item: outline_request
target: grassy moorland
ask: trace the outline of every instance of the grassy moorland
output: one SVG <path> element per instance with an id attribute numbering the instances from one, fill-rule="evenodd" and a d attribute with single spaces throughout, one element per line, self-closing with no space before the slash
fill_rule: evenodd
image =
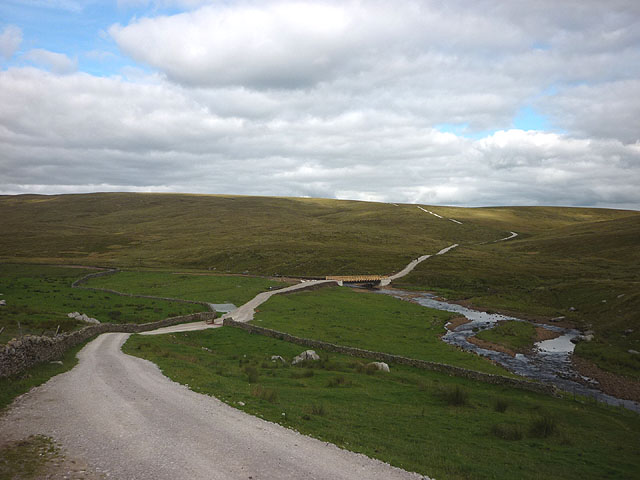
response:
<path id="1" fill-rule="evenodd" d="M 260 307 L 253 322 L 257 325 L 303 337 L 325 341 L 336 344 L 401 355 L 424 360 L 438 362 L 495 374 L 510 375 L 507 371 L 484 358 L 471 353 L 464 352 L 440 340 L 440 336 L 445 332 L 444 326 L 453 314 L 427 308 L 384 295 L 355 291 L 347 288 L 333 287 L 315 291 L 275 296 Z"/>
<path id="2" fill-rule="evenodd" d="M 632 412 L 485 384 L 399 365 L 391 365 L 391 373 L 376 372 L 366 367 L 366 360 L 319 351 L 322 361 L 298 366 L 283 365 L 271 361 L 271 355 L 280 355 L 289 361 L 304 349 L 300 346 L 226 327 L 218 330 L 149 337 L 133 335 L 124 346 L 125 352 L 156 362 L 165 374 L 195 391 L 216 396 L 237 408 L 340 446 L 437 479 L 542 478 L 567 479 L 634 478 L 640 467 L 637 445 L 640 441 L 640 417 Z"/>
<path id="3" fill-rule="evenodd" d="M 222 273 L 322 275 L 348 273 L 386 273 L 395 271 L 418 255 L 436 251 L 452 243 L 488 241 L 503 236 L 505 230 L 471 224 L 460 225 L 426 214 L 413 205 L 396 207 L 390 204 L 314 199 L 155 194 L 106 193 L 102 194 L 48 196 L 29 195 L 0 197 L 0 216 L 4 220 L 0 235 L 0 261 L 15 262 L 68 263 L 130 267 L 173 267 L 202 269 Z"/>
<path id="4" fill-rule="evenodd" d="M 580 343 L 574 353 L 592 361 L 602 368 L 640 381 L 640 355 L 629 353 L 629 349 L 640 351 L 640 268 L 640 213 L 625 217 L 555 228 L 534 234 L 528 233 L 511 241 L 484 245 L 468 245 L 419 265 L 413 273 L 393 284 L 399 287 L 433 290 L 451 299 L 463 299 L 480 308 L 489 308 L 513 313 L 526 317 L 552 317 L 563 316 L 581 328 L 595 330 L 595 341 Z"/>
<path id="5" fill-rule="evenodd" d="M 595 341 L 578 345 L 576 353 L 605 369 L 640 380 L 640 355 L 628 352 L 640 349 L 640 212 L 620 210 L 548 207 L 459 208 L 427 207 L 444 218 L 439 218 L 410 205 L 313 199 L 163 194 L 106 193 L 100 194 L 44 196 L 33 195 L 0 196 L 0 218 L 4 219 L 0 235 L 0 261 L 18 263 L 68 263 L 141 268 L 171 268 L 212 272 L 320 276 L 331 274 L 383 274 L 399 270 L 410 259 L 458 242 L 460 247 L 446 255 L 432 258 L 420 265 L 413 274 L 395 283 L 398 287 L 436 291 L 452 299 L 465 300 L 478 307 L 511 312 L 520 316 L 565 317 L 578 326 L 595 330 Z M 515 230 L 520 236 L 507 242 L 491 243 L 496 239 L 505 237 Z"/>
<path id="6" fill-rule="evenodd" d="M 134 294 L 141 294 L 215 303 L 232 303 L 239 306 L 247 302 L 260 292 L 265 291 L 272 287 L 284 287 L 286 283 L 255 277 L 213 275 L 209 274 L 162 272 L 134 271 L 123 271 L 113 275 L 90 279 L 85 285 L 89 287 L 104 288 Z"/>
<path id="7" fill-rule="evenodd" d="M 88 325 L 86 323 L 69 318 L 67 314 L 75 311 L 86 314 L 103 322 L 118 323 L 143 323 L 205 310 L 204 306 L 187 304 L 150 299 L 130 298 L 102 292 L 96 292 L 70 288 L 73 281 L 96 270 L 34 265 L 13 265 L 1 264 L 0 269 L 0 298 L 6 300 L 6 306 L 0 306 L 0 345 L 21 334 L 52 334 L 59 328 L 60 333 Z"/>

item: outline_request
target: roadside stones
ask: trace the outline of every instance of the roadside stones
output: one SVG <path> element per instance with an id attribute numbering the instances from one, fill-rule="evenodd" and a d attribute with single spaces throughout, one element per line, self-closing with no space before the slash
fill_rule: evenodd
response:
<path id="1" fill-rule="evenodd" d="M 316 361 L 320 360 L 320 358 L 314 350 L 306 350 L 294 358 L 291 363 L 294 365 L 301 362 L 308 360 L 312 361 Z"/>
<path id="2" fill-rule="evenodd" d="M 285 364 L 287 363 L 285 359 L 282 356 L 278 355 L 275 355 L 271 356 L 271 361 L 274 362 L 279 361 Z"/>
<path id="3" fill-rule="evenodd" d="M 100 321 L 94 318 L 90 317 L 85 314 L 81 314 L 78 312 L 73 312 L 66 315 L 69 317 L 79 321 L 81 321 L 93 324 L 98 324 L 101 322 Z"/>
<path id="4" fill-rule="evenodd" d="M 583 335 L 578 335 L 578 336 L 571 339 L 572 343 L 576 344 L 583 341 L 588 342 L 592 341 L 594 337 L 593 333 L 587 333 Z"/>
<path id="5" fill-rule="evenodd" d="M 377 370 L 385 372 L 390 372 L 390 370 L 388 364 L 384 362 L 372 362 L 367 365 L 376 366 L 374 367 L 378 369 Z"/>

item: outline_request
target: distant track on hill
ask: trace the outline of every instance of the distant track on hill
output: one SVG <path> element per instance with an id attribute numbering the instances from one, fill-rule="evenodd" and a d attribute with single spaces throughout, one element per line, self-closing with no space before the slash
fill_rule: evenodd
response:
<path id="1" fill-rule="evenodd" d="M 102 334 L 78 353 L 79 364 L 67 373 L 59 375 L 18 399 L 7 414 L 0 419 L 0 428 L 6 440 L 19 440 L 31 434 L 44 434 L 54 438 L 75 456 L 80 458 L 101 474 L 118 479 L 172 479 L 183 478 L 192 480 L 303 479 L 327 479 L 418 480 L 426 477 L 399 469 L 360 454 L 354 453 L 242 412 L 212 397 L 194 392 L 164 376 L 156 365 L 146 360 L 124 354 L 120 348 L 130 334 Z"/>

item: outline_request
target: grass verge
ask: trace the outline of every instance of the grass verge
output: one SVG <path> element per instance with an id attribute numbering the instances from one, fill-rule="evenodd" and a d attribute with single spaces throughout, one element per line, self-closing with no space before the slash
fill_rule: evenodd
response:
<path id="1" fill-rule="evenodd" d="M 153 337 L 133 335 L 124 346 L 125 352 L 156 362 L 166 375 L 198 392 L 213 395 L 250 413 L 351 450 L 389 462 L 399 467 L 441 479 L 629 478 L 637 474 L 640 464 L 636 446 L 640 443 L 640 415 L 619 409 L 555 398 L 392 364 L 390 374 L 365 368 L 366 360 L 319 351 L 321 361 L 290 366 L 271 360 L 271 355 L 279 355 L 289 361 L 302 350 L 300 346 L 230 328 L 166 335 Z M 498 400 L 509 408 L 496 408 Z"/>
<path id="2" fill-rule="evenodd" d="M 23 480 L 42 478 L 41 474 L 47 463 L 56 458 L 60 455 L 60 451 L 51 438 L 40 435 L 35 435 L 23 440 L 6 445 L 0 448 L 0 479 Z"/>
<path id="3" fill-rule="evenodd" d="M 275 296 L 261 306 L 253 322 L 257 325 L 303 337 L 348 346 L 401 355 L 408 357 L 453 365 L 489 373 L 511 375 L 506 370 L 477 355 L 462 351 L 441 341 L 440 337 L 445 331 L 444 325 L 454 314 L 431 309 L 384 295 L 355 291 L 349 288 L 333 287 L 314 291 Z"/>
<path id="4" fill-rule="evenodd" d="M 67 371 L 74 367 L 78 362 L 76 355 L 90 340 L 86 341 L 66 351 L 62 358 L 54 363 L 48 362 L 39 364 L 19 374 L 8 377 L 0 378 L 0 412 L 9 405 L 18 396 L 29 391 L 32 388 L 40 385 L 48 381 L 51 377 Z"/>

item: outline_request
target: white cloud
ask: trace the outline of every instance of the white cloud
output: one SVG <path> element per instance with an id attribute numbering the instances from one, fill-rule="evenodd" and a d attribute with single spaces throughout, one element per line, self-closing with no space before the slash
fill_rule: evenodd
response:
<path id="1" fill-rule="evenodd" d="M 43 49 L 32 49 L 25 54 L 24 58 L 57 74 L 66 74 L 71 73 L 77 70 L 77 59 L 71 59 L 65 54 L 53 52 Z"/>
<path id="2" fill-rule="evenodd" d="M 249 113 L 235 116 L 219 115 L 210 105 L 216 95 L 224 98 L 228 90 L 208 90 L 195 96 L 193 90 L 159 80 L 131 83 L 121 78 L 98 78 L 80 73 L 60 76 L 34 69 L 11 69 L 0 73 L 0 145 L 1 193 L 18 193 L 28 191 L 58 192 L 104 190 L 141 190 L 336 197 L 389 201 L 483 205 L 510 204 L 550 204 L 640 207 L 640 146 L 617 141 L 574 138 L 564 135 L 518 130 L 501 131 L 480 140 L 471 140 L 423 126 L 412 117 L 386 111 L 361 109 L 316 115 L 310 109 L 294 114 L 289 110 L 301 100 L 296 99 L 290 104 L 282 91 L 272 97 L 263 92 L 268 105 L 256 115 L 248 105 L 255 97 L 236 91 L 235 110 Z"/>
<path id="3" fill-rule="evenodd" d="M 22 32 L 20 28 L 14 25 L 7 25 L 0 35 L 0 56 L 6 59 L 11 58 L 18 49 L 22 41 Z"/>

